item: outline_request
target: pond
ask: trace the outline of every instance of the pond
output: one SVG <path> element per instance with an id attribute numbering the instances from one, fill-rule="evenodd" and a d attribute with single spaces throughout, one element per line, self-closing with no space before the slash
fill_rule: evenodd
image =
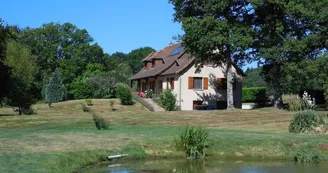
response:
<path id="1" fill-rule="evenodd" d="M 93 166 L 83 171 L 83 173 L 328 173 L 328 163 L 324 162 L 319 164 L 302 163 L 286 162 L 262 162 L 228 161 L 197 161 L 175 160 L 152 160 L 150 161 L 138 161 L 118 162 L 120 161 L 112 162 L 108 162 L 104 164 Z"/>

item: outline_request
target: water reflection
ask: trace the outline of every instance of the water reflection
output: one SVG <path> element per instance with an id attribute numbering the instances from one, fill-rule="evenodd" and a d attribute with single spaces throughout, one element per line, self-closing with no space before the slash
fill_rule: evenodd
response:
<path id="1" fill-rule="evenodd" d="M 240 162 L 226 161 L 198 161 L 174 160 L 159 160 L 155 161 L 134 161 L 122 163 L 114 163 L 98 165 L 90 168 L 84 171 L 84 173 L 328 173 L 328 163 L 314 164 L 298 164 L 291 162 L 246 162 L 238 161 Z"/>

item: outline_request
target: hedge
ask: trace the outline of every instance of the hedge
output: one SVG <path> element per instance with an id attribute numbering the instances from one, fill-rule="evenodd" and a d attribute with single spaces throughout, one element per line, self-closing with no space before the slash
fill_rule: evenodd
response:
<path id="1" fill-rule="evenodd" d="M 264 87 L 256 87 L 252 88 L 243 88 L 242 91 L 242 102 L 246 102 L 245 103 L 249 102 L 253 102 L 263 104 L 265 104 L 267 100 L 266 92 L 266 88 Z"/>

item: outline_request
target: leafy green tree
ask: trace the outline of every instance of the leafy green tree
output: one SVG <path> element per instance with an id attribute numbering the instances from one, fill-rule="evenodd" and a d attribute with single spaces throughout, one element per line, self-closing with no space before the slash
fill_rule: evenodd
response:
<path id="1" fill-rule="evenodd" d="M 65 100 L 67 91 L 66 90 L 65 86 L 63 84 L 60 76 L 59 75 L 58 71 L 56 70 L 53 74 L 51 78 L 50 77 L 49 82 L 47 85 L 45 89 L 45 98 L 50 108 L 52 103 L 59 102 Z"/>
<path id="2" fill-rule="evenodd" d="M 266 87 L 266 83 L 263 79 L 261 75 L 260 76 L 262 68 L 260 67 L 257 68 L 255 68 L 247 69 L 245 72 L 246 76 L 243 79 L 243 87 L 247 88 L 258 87 Z"/>
<path id="3" fill-rule="evenodd" d="M 101 48 L 96 44 L 92 44 L 93 39 L 85 29 L 80 29 L 70 23 L 59 24 L 51 22 L 52 23 L 44 24 L 40 27 L 35 29 L 27 28 L 23 29 L 20 34 L 19 40 L 21 43 L 30 47 L 32 54 L 36 56 L 37 64 L 40 68 L 37 80 L 41 87 L 43 78 L 50 75 L 54 70 L 59 69 L 63 82 L 68 89 L 73 80 L 78 76 L 80 76 L 85 70 L 88 63 L 95 63 L 102 60 L 103 53 Z"/>
<path id="4" fill-rule="evenodd" d="M 0 20 L 0 84 L 0 102 L 1 102 L 8 92 L 9 88 L 10 74 L 9 70 L 10 70 L 8 66 L 4 63 L 4 59 L 6 58 L 7 40 L 11 37 L 10 31 L 8 26 L 3 23 L 5 22 L 1 20 L 1 17 Z"/>
<path id="5" fill-rule="evenodd" d="M 254 20 L 253 27 L 256 32 L 255 41 L 253 47 L 257 49 L 257 57 L 262 59 L 264 64 L 262 72 L 265 80 L 272 89 L 273 93 L 274 107 L 281 107 L 282 103 L 282 99 L 281 99 L 284 80 L 283 76 L 284 72 L 284 65 L 289 62 L 298 62 L 304 59 L 315 59 L 326 49 L 327 45 L 328 31 L 327 19 L 328 11 L 326 9 L 328 1 L 313 1 L 309 0 L 299 1 L 295 0 L 291 1 L 263 0 L 254 0 L 249 7 L 254 11 Z"/>
<path id="6" fill-rule="evenodd" d="M 128 54 L 129 60 L 128 64 L 129 64 L 132 69 L 133 74 L 134 74 L 140 71 L 141 68 L 142 70 L 143 65 L 142 60 L 146 57 L 151 53 L 156 51 L 156 50 L 150 47 L 144 47 L 140 48 L 133 50 Z"/>
<path id="7" fill-rule="evenodd" d="M 182 23 L 182 27 L 185 33 L 181 39 L 186 51 L 194 55 L 196 66 L 200 68 L 202 67 L 204 62 L 208 60 L 213 62 L 218 65 L 223 65 L 227 67 L 225 73 L 227 80 L 227 101 L 228 109 L 234 109 L 233 92 L 233 81 L 234 77 L 231 71 L 232 64 L 241 64 L 252 57 L 247 54 L 251 54 L 250 46 L 253 41 L 253 30 L 250 22 L 253 17 L 252 9 L 248 7 L 250 5 L 248 1 L 211 1 L 189 0 L 170 0 L 168 1 L 174 5 L 175 14 L 174 15 L 174 20 Z"/>
<path id="8" fill-rule="evenodd" d="M 86 69 L 81 76 L 79 76 L 73 80 L 73 81 L 70 85 L 71 91 L 70 91 L 72 95 L 73 95 L 75 99 L 82 99 L 91 98 L 93 97 L 93 93 L 96 90 L 92 91 L 90 87 L 89 88 L 88 80 L 90 77 L 94 77 L 98 75 L 103 75 L 104 73 L 104 66 L 98 63 L 91 63 L 87 65 Z"/>
<path id="9" fill-rule="evenodd" d="M 36 90 L 36 87 L 34 79 L 38 69 L 36 64 L 35 59 L 31 54 L 29 49 L 23 46 L 15 41 L 10 41 L 7 46 L 6 57 L 4 63 L 10 68 L 11 80 L 9 83 L 10 89 L 7 96 L 8 100 L 8 104 L 11 106 L 17 107 L 20 115 L 23 113 L 28 114 L 32 113 L 31 109 L 31 105 L 36 101 L 38 93 Z"/>

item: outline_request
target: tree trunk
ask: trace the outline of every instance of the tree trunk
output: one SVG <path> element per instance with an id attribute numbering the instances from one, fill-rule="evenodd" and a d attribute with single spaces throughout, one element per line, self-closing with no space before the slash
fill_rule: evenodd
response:
<path id="1" fill-rule="evenodd" d="M 282 94 L 280 89 L 281 87 L 279 82 L 277 82 L 278 80 L 277 81 L 273 81 L 272 85 L 273 85 L 272 89 L 273 93 L 273 105 L 275 108 L 279 108 L 279 109 L 283 108 Z"/>
<path id="2" fill-rule="evenodd" d="M 227 110 L 231 110 L 235 109 L 234 105 L 233 88 L 233 75 L 231 71 L 231 60 L 232 59 L 228 58 L 227 63 L 226 73 L 227 81 Z"/>
<path id="3" fill-rule="evenodd" d="M 19 107 L 18 108 L 19 115 L 22 115 L 22 109 L 23 108 Z"/>
<path id="4" fill-rule="evenodd" d="M 273 76 L 271 80 L 271 84 L 273 93 L 273 105 L 275 108 L 279 108 L 279 109 L 283 108 L 282 94 L 281 90 L 282 88 L 281 84 L 282 76 L 281 77 L 282 72 L 282 68 L 280 64 L 274 64 L 272 68 L 271 75 Z"/>

